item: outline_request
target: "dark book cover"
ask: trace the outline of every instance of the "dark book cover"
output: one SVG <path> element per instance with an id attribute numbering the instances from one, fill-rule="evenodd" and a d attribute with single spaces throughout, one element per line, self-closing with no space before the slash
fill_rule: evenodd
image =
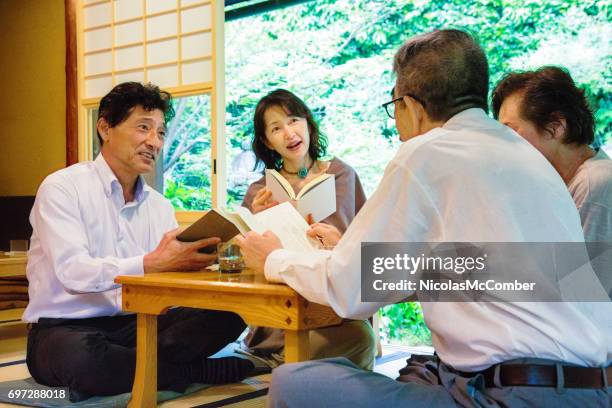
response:
<path id="1" fill-rule="evenodd" d="M 223 243 L 230 240 L 235 236 L 240 233 L 239 229 L 230 221 L 213 209 L 209 211 L 203 216 L 182 232 L 177 237 L 178 240 L 184 242 L 193 242 L 201 239 L 213 237 L 219 237 Z M 201 248 L 199 252 L 208 253 L 215 252 L 216 248 L 212 246 Z"/>

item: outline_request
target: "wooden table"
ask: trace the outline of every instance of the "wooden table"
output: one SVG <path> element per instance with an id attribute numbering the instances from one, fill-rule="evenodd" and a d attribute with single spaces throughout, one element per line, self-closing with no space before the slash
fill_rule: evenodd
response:
<path id="1" fill-rule="evenodd" d="M 10 278 L 15 277 L 22 278 L 26 276 L 27 255 L 25 253 L 19 254 L 8 255 L 4 252 L 0 252 L 0 278 Z M 9 309 L 0 310 L 0 326 L 2 327 L 12 325 L 25 325 L 21 321 L 21 317 L 25 309 L 22 307 Z"/>
<path id="2" fill-rule="evenodd" d="M 253 325 L 285 329 L 285 362 L 292 362 L 308 360 L 309 338 L 307 330 L 339 324 L 342 320 L 328 307 L 308 302 L 287 285 L 268 283 L 263 275 L 246 270 L 238 274 L 222 274 L 215 272 L 180 273 L 176 272 L 149 274 L 142 276 L 119 276 L 114 281 L 122 285 L 122 305 L 124 311 L 137 313 L 137 354 L 136 371 L 130 407 L 156 407 L 157 383 L 157 315 L 164 313 L 169 307 L 178 306 L 236 312 L 248 324 Z"/>
<path id="3" fill-rule="evenodd" d="M 21 277 L 26 275 L 27 258 L 26 254 L 14 255 L 8 255 L 5 253 L 0 253 L 0 277 L 11 277 L 16 276 Z"/>

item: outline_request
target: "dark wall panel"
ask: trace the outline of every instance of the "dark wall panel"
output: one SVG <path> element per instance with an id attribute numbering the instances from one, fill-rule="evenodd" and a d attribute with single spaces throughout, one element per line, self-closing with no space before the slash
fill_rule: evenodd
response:
<path id="1" fill-rule="evenodd" d="M 4 196 L 0 198 L 0 251 L 9 251 L 10 247 L 10 240 L 19 239 L 30 239 L 32 233 L 32 229 L 29 220 L 29 215 L 34 202 L 34 196 Z"/>

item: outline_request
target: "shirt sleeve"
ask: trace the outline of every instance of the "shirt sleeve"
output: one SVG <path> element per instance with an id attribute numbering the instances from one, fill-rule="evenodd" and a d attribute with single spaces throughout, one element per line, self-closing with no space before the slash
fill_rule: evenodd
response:
<path id="1" fill-rule="evenodd" d="M 364 190 L 357 172 L 355 172 L 355 214 L 357 214 L 363 206 L 365 203 L 367 199 Z"/>
<path id="2" fill-rule="evenodd" d="M 179 227 L 179 224 L 176 218 L 176 211 L 173 206 L 169 203 L 168 202 L 167 208 L 168 206 L 168 209 L 164 218 L 164 221 L 167 226 L 164 231 L 167 232 L 175 229 Z M 160 243 L 163 236 L 162 236 L 156 244 L 156 246 Z"/>
<path id="3" fill-rule="evenodd" d="M 610 273 L 612 262 L 612 208 L 599 203 L 586 201 L 579 209 L 584 232 L 584 235 L 592 267 L 595 272 L 608 296 L 612 297 L 612 274 Z"/>
<path id="4" fill-rule="evenodd" d="M 427 191 L 410 170 L 396 165 L 392 162 L 387 169 L 379 187 L 363 207 L 333 251 L 320 251 L 301 253 L 282 249 L 272 252 L 268 257 L 265 264 L 265 276 L 269 281 L 286 283 L 310 301 L 331 306 L 339 316 L 347 318 L 366 319 L 382 306 L 400 301 L 406 297 L 406 293 L 390 293 L 385 303 L 361 302 L 361 242 L 428 242 L 434 236 L 443 236 L 441 218 Z"/>
<path id="5" fill-rule="evenodd" d="M 37 195 L 31 218 L 32 225 L 36 232 L 43 251 L 58 279 L 68 292 L 79 293 L 100 292 L 119 287 L 114 282 L 115 277 L 119 275 L 140 275 L 144 274 L 143 255 L 126 258 L 111 257 L 95 258 L 90 255 L 88 240 L 84 225 L 81 219 L 77 196 L 69 191 L 68 187 L 52 183 L 42 184 Z"/>
<path id="6" fill-rule="evenodd" d="M 608 206 L 594 202 L 586 201 L 579 209 L 586 242 L 609 241 L 611 236 L 610 231 L 612 231 L 612 208 Z"/>

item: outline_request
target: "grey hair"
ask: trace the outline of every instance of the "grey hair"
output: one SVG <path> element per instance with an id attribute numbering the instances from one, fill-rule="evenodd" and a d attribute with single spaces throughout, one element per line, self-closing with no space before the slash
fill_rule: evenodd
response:
<path id="1" fill-rule="evenodd" d="M 431 119 L 445 121 L 461 111 L 471 108 L 480 108 L 488 113 L 488 63 L 483 50 L 470 34 L 455 29 L 438 30 L 411 38 L 402 45 L 395 55 L 393 63 L 393 70 L 397 77 L 396 92 L 398 96 L 413 94 L 423 101 L 425 110 Z"/>

